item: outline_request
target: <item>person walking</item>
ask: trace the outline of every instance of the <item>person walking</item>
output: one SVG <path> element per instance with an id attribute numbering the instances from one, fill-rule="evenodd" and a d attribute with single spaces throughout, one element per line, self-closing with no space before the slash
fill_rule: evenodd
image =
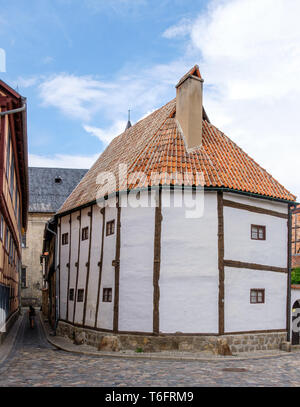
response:
<path id="1" fill-rule="evenodd" d="M 34 318 L 36 314 L 35 311 L 34 307 L 31 304 L 29 307 L 29 318 L 30 328 L 33 329 L 34 327 Z"/>

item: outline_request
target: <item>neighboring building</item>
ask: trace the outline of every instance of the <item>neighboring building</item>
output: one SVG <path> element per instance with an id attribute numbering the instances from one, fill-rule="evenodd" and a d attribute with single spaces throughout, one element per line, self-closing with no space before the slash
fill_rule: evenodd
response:
<path id="1" fill-rule="evenodd" d="M 290 267 L 288 254 L 289 216 L 295 197 L 209 121 L 202 104 L 203 80 L 197 65 L 178 82 L 176 98 L 126 130 L 113 140 L 58 211 L 56 266 L 59 291 L 59 313 L 58 332 L 72 334 L 76 327 L 94 329 L 94 335 L 89 332 L 87 341 L 94 342 L 98 331 L 103 332 L 137 334 L 131 344 L 135 347 L 138 341 L 151 347 L 164 334 L 163 345 L 185 349 L 215 340 L 220 336 L 253 333 L 244 337 L 245 344 L 234 346 L 240 351 L 250 344 L 249 350 L 279 347 L 288 335 L 290 318 L 289 283 Z M 204 204 L 203 216 L 193 218 L 189 206 L 191 201 L 199 208 Z M 134 196 L 140 201 L 141 206 L 126 205 L 128 198 Z M 101 173 L 106 179 L 104 187 L 99 187 Z M 148 205 L 150 199 L 157 207 Z M 194 340 L 198 335 L 205 339 Z M 118 197 L 114 204 L 114 192 Z M 171 194 L 171 206 L 167 203 Z M 129 171 L 125 176 L 125 165 Z M 117 178 L 108 176 L 107 171 Z"/>
<path id="2" fill-rule="evenodd" d="M 21 287 L 22 305 L 26 306 L 32 304 L 36 306 L 40 306 L 42 301 L 42 293 L 43 283 L 42 268 L 40 258 L 42 251 L 45 225 L 60 207 L 79 182 L 87 170 L 77 169 L 29 167 L 29 203 L 28 226 L 27 232 L 22 241 L 22 254 L 23 252 Z"/>
<path id="3" fill-rule="evenodd" d="M 300 205 L 298 205 L 292 212 L 292 264 L 293 268 L 298 267 L 300 267 Z"/>
<path id="4" fill-rule="evenodd" d="M 28 197 L 27 135 L 26 112 L 26 100 L 2 81 L 0 81 L 0 184 L 0 342 L 13 321 L 18 314 L 20 305 L 19 276 L 21 269 L 21 236 L 26 231 L 27 223 Z"/>

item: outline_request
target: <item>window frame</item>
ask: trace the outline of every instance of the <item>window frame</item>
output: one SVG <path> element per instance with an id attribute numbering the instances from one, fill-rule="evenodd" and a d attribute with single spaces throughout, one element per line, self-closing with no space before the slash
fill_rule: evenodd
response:
<path id="1" fill-rule="evenodd" d="M 26 248 L 27 247 L 26 232 L 21 236 L 21 245 L 22 249 Z"/>
<path id="2" fill-rule="evenodd" d="M 112 302 L 112 288 L 108 287 L 107 288 L 103 288 L 102 298 L 102 302 Z"/>
<path id="3" fill-rule="evenodd" d="M 261 225 L 251 224 L 251 240 L 255 240 L 264 241 L 266 240 L 266 227 L 265 225 Z M 253 237 L 254 228 L 258 229 L 257 230 L 257 238 Z M 261 239 L 260 235 L 260 231 L 263 231 L 263 236 Z"/>
<path id="4" fill-rule="evenodd" d="M 21 269 L 21 288 L 27 288 L 27 268 L 24 266 L 22 266 Z M 25 280 L 25 284 L 23 284 L 24 280 Z M 25 274 L 25 278 L 24 277 Z"/>
<path id="5" fill-rule="evenodd" d="M 265 302 L 265 289 L 259 288 L 251 288 L 250 291 L 250 304 L 264 304 Z M 262 295 L 262 300 L 260 301 L 259 302 L 258 298 L 259 300 L 258 295 L 260 292 Z M 255 293 L 256 297 L 255 296 L 256 300 L 255 301 L 251 300 L 253 299 L 253 293 Z"/>
<path id="6" fill-rule="evenodd" d="M 68 232 L 64 233 L 62 235 L 62 245 L 68 245 Z"/>
<path id="7" fill-rule="evenodd" d="M 106 224 L 106 236 L 110 236 L 114 234 L 115 232 L 115 220 L 110 220 L 112 221 L 107 221 Z"/>
<path id="8" fill-rule="evenodd" d="M 75 292 L 74 288 L 70 288 L 69 291 L 69 301 L 74 301 L 74 290 Z"/>
<path id="9" fill-rule="evenodd" d="M 84 302 L 84 289 L 78 289 L 77 292 L 77 302 Z"/>

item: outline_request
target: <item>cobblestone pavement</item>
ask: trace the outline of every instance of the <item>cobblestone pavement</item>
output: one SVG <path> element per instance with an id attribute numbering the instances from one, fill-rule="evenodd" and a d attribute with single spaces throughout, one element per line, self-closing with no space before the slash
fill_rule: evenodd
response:
<path id="1" fill-rule="evenodd" d="M 0 386 L 124 386 L 277 386 L 300 386 L 300 353 L 293 353 L 289 356 L 264 359 L 253 359 L 245 361 L 199 362 L 123 359 L 104 357 L 96 357 L 74 354 L 58 350 L 47 342 L 37 317 L 35 328 L 31 331 L 25 314 L 14 346 L 8 358 L 0 366 Z M 247 369 L 241 372 L 222 371 L 230 368 Z"/>

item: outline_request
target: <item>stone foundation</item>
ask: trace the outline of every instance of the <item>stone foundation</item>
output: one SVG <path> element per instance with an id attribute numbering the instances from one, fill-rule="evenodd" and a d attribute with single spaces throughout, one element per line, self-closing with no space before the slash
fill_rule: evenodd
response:
<path id="1" fill-rule="evenodd" d="M 120 350 L 130 350 L 142 352 L 178 351 L 201 352 L 209 351 L 213 353 L 217 353 L 217 344 L 219 339 L 226 339 L 232 353 L 246 352 L 264 350 L 271 350 L 280 349 L 282 343 L 286 341 L 286 332 L 281 332 L 246 334 L 215 336 L 189 335 L 191 336 L 179 335 L 165 335 L 158 336 L 130 334 L 117 334 L 90 329 L 77 327 L 65 322 L 59 321 L 57 329 L 57 335 L 67 337 L 73 340 L 79 333 L 84 332 L 85 343 L 91 346 L 98 348 L 104 337 L 111 336 L 117 337 Z"/>

